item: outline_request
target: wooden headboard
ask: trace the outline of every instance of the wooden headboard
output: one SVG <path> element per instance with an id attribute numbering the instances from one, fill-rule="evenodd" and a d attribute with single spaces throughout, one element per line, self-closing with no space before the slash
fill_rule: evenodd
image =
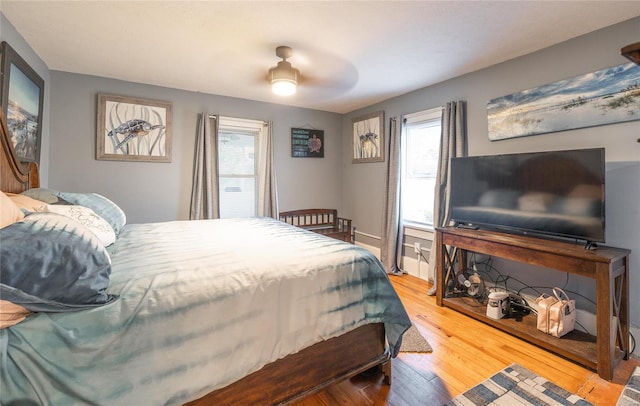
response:
<path id="1" fill-rule="evenodd" d="M 20 162 L 15 152 L 13 144 L 4 113 L 0 107 L 0 120 L 1 124 L 0 133 L 0 141 L 1 145 L 0 152 L 0 190 L 4 192 L 19 193 L 30 188 L 34 188 L 39 187 L 39 178 L 38 167 L 35 162 L 30 162 L 26 163 Z"/>

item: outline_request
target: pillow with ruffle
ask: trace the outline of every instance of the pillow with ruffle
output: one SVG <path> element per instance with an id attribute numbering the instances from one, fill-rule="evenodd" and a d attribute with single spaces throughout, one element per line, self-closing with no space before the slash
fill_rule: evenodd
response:
<path id="1" fill-rule="evenodd" d="M 57 196 L 70 203 L 76 205 L 84 206 L 90 208 L 98 215 L 106 220 L 112 227 L 116 235 L 117 236 L 126 223 L 126 216 L 123 210 L 113 202 L 107 198 L 96 193 L 80 193 L 58 192 Z"/>
<path id="2" fill-rule="evenodd" d="M 97 215 L 94 211 L 87 207 L 76 205 L 46 205 L 39 211 L 59 214 L 73 219 L 86 227 L 98 237 L 103 245 L 106 247 L 114 243 L 116 239 L 115 232 L 109 223 L 101 217 Z"/>
<path id="3" fill-rule="evenodd" d="M 107 293 L 110 279 L 111 267 L 110 258 L 104 246 L 94 234 L 81 224 L 70 218 L 53 213 L 31 213 L 22 220 L 0 230 L 0 258 L 0 297 L 34 312 L 66 312 L 101 306 L 113 301 L 118 297 Z"/>

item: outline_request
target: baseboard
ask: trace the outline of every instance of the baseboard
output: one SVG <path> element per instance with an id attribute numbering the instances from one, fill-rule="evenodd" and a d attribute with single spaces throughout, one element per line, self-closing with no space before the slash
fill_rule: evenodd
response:
<path id="1" fill-rule="evenodd" d="M 630 355 L 636 358 L 640 358 L 640 327 L 638 327 L 630 326 L 630 332 L 633 336 L 635 339 L 635 347 L 634 352 Z M 633 343 L 630 343 L 630 350 L 632 347 Z"/>
<path id="2" fill-rule="evenodd" d="M 403 270 L 410 275 L 417 277 L 424 280 L 429 281 L 428 272 L 428 263 L 422 259 L 418 262 L 417 255 L 414 257 L 403 256 Z"/>
<path id="3" fill-rule="evenodd" d="M 428 274 L 428 263 L 424 260 L 419 261 L 415 258 L 404 256 L 402 260 L 403 261 L 401 265 L 403 270 L 408 274 L 425 280 L 429 281 Z M 377 247 L 359 242 L 355 241 L 355 245 L 365 248 L 373 254 L 380 260 L 380 256 L 381 250 Z"/>
<path id="4" fill-rule="evenodd" d="M 355 244 L 356 245 L 362 247 L 366 249 L 376 256 L 376 258 L 380 259 L 380 252 L 381 252 L 379 248 L 371 245 L 361 243 L 356 241 Z"/>

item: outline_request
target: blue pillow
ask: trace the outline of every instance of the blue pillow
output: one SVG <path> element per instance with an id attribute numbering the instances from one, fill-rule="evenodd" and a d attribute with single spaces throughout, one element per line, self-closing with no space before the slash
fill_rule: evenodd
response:
<path id="1" fill-rule="evenodd" d="M 126 223 L 126 216 L 122 209 L 113 202 L 105 197 L 95 193 L 78 193 L 58 192 L 57 196 L 72 204 L 79 205 L 90 208 L 97 214 L 108 222 L 112 227 L 117 236 Z"/>
<path id="2" fill-rule="evenodd" d="M 111 261 L 105 248 L 94 234 L 81 224 L 70 218 L 52 213 L 31 213 L 22 220 L 0 230 L 0 297 L 33 311 L 56 312 L 72 311 L 104 305 L 118 298 L 106 292 L 110 279 Z"/>

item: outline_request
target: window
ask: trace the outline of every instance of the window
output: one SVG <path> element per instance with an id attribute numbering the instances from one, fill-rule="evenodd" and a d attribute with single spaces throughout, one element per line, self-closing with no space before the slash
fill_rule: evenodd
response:
<path id="1" fill-rule="evenodd" d="M 235 119 L 226 117 L 220 117 L 220 123 L 218 133 L 218 169 L 220 218 L 241 217 L 250 217 L 257 215 L 257 161 L 259 142 L 264 130 L 264 123 L 260 121 Z"/>
<path id="2" fill-rule="evenodd" d="M 405 225 L 420 227 L 433 227 L 434 193 L 441 135 L 441 107 L 416 113 L 405 116 L 404 130 L 402 136 L 402 181 L 401 196 L 403 219 Z"/>

